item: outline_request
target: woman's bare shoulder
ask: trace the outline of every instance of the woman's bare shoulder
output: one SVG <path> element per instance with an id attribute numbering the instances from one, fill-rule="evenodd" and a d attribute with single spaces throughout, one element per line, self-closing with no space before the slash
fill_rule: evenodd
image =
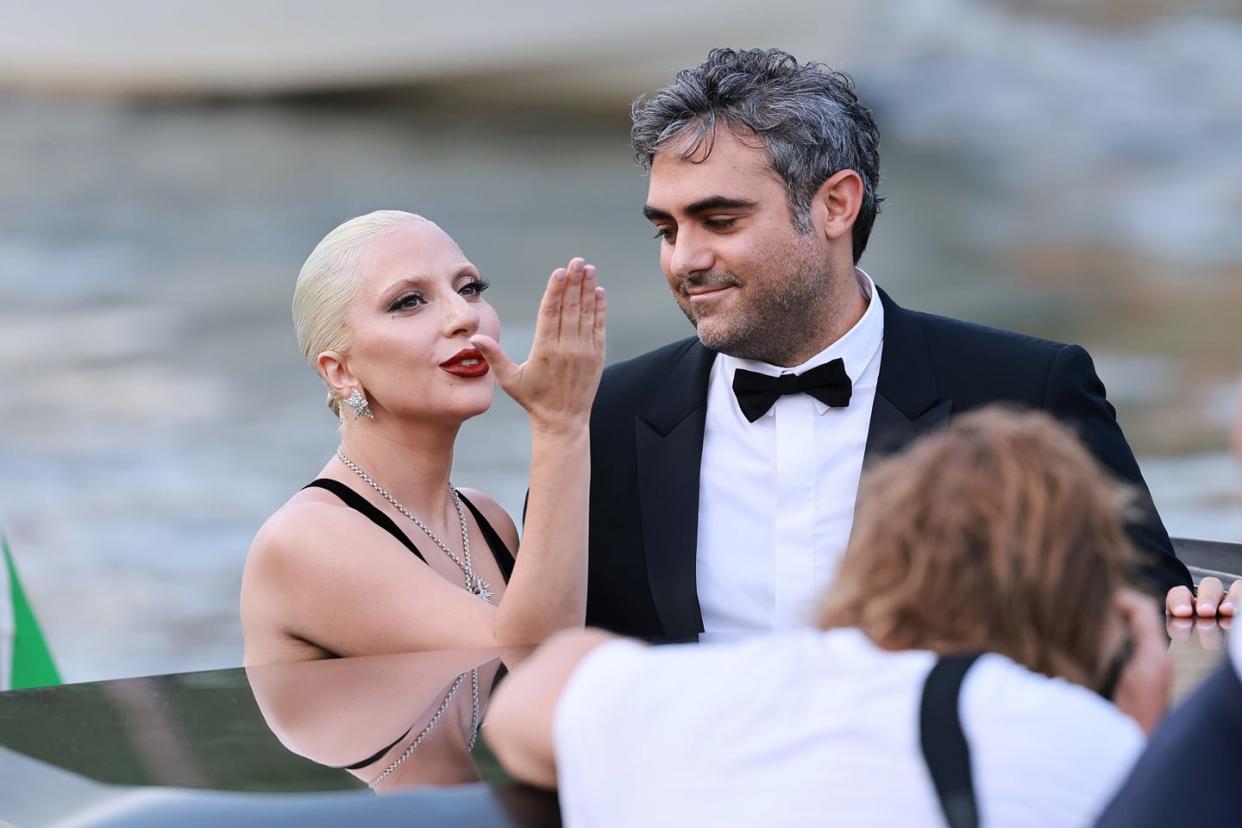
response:
<path id="1" fill-rule="evenodd" d="M 311 497 L 296 497 L 276 511 L 258 532 L 248 558 L 242 584 L 242 618 L 249 662 L 294 658 L 299 641 L 336 655 L 408 652 L 443 647 L 492 645 L 492 606 L 484 604 L 437 573 L 383 529 L 352 508 Z"/>
<path id="2" fill-rule="evenodd" d="M 517 552 L 519 540 L 516 525 L 504 508 L 491 497 L 480 490 L 462 487 L 457 490 L 472 503 L 486 519 L 504 542 L 512 554 Z"/>
<path id="3" fill-rule="evenodd" d="M 281 506 L 260 526 L 251 548 L 251 554 L 279 549 L 288 545 L 288 541 L 312 537 L 316 534 L 316 530 L 340 521 L 344 516 L 343 504 L 334 504 L 307 491 L 300 491 Z"/>
<path id="4" fill-rule="evenodd" d="M 418 591 L 434 576 L 421 561 L 361 513 L 318 492 L 301 492 L 278 509 L 260 528 L 247 555 L 242 578 L 241 602 L 244 628 L 249 618 L 254 629 L 278 628 L 287 633 L 318 643 L 322 626 L 344 623 L 335 618 L 341 606 L 348 606 L 354 596 L 374 594 L 388 586 L 399 583 L 408 595 Z"/>
<path id="5" fill-rule="evenodd" d="M 245 659 L 248 664 L 313 657 L 304 651 L 315 647 L 299 637 L 295 630 L 300 626 L 302 610 L 296 596 L 321 592 L 315 583 L 324 579 L 319 573 L 329 570 L 334 546 L 329 537 L 343 517 L 341 508 L 299 492 L 272 514 L 258 530 L 247 555 L 242 576 L 240 608 L 245 644 Z"/>
<path id="6" fill-rule="evenodd" d="M 318 489 L 302 489 L 273 513 L 258 530 L 246 558 L 246 570 L 243 580 L 280 581 L 286 587 L 292 582 L 329 576 L 340 567 L 358 562 L 361 556 L 370 559 L 372 565 L 404 564 L 406 557 L 416 561 L 407 551 L 364 515 L 346 505 L 329 493 Z"/>

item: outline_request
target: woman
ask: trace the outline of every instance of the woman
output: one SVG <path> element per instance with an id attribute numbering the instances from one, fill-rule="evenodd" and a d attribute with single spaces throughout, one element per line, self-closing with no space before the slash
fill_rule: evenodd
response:
<path id="1" fill-rule="evenodd" d="M 650 648 L 591 629 L 563 634 L 534 652 L 497 690 L 482 731 L 506 769 L 522 780 L 557 788 L 566 825 L 613 825 L 1090 825 L 1128 771 L 1168 699 L 1169 662 L 1156 604 L 1123 586 L 1132 551 L 1122 527 L 1122 495 L 1068 431 L 1044 415 L 985 410 L 959 416 L 946 428 L 870 469 L 863 483 L 851 541 L 811 629 L 729 644 Z"/>
<path id="2" fill-rule="evenodd" d="M 488 285 L 450 237 L 434 223 L 408 212 L 379 211 L 347 221 L 324 237 L 303 266 L 294 294 L 293 313 L 299 346 L 328 389 L 329 407 L 341 417 L 341 443 L 316 480 L 293 496 L 259 529 L 242 576 L 241 611 L 247 664 L 338 656 L 535 643 L 559 629 L 581 625 L 584 619 L 589 458 L 588 415 L 603 364 L 606 299 L 592 266 L 577 258 L 551 275 L 541 304 L 530 358 L 517 366 L 500 351 L 498 316 L 482 296 Z M 455 439 L 462 423 L 491 406 L 494 380 L 529 413 L 532 435 L 530 492 L 520 557 L 515 523 L 494 501 L 479 491 L 452 488 L 449 480 Z"/>

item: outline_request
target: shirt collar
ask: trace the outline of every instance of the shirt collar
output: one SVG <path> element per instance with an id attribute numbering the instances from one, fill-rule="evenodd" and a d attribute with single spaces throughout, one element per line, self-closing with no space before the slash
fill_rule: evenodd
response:
<path id="1" fill-rule="evenodd" d="M 797 366 L 786 368 L 755 360 L 744 359 L 724 354 L 719 356 L 727 384 L 731 387 L 735 371 L 740 368 L 772 376 L 790 373 L 799 374 L 841 357 L 851 382 L 856 383 L 875 357 L 883 340 L 883 307 L 870 276 L 860 268 L 854 267 L 859 290 L 869 303 L 862 317 L 841 337 L 814 356 Z M 830 407 L 812 398 L 818 415 L 825 413 Z M 774 416 L 774 407 L 763 416 Z"/>

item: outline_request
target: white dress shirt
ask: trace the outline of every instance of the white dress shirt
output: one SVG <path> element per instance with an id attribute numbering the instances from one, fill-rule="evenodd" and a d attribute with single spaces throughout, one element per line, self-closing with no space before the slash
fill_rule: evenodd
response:
<path id="1" fill-rule="evenodd" d="M 842 337 L 802 365 L 788 369 L 720 354 L 710 370 L 700 481 L 697 548 L 697 590 L 706 633 L 780 629 L 807 624 L 813 603 L 833 577 L 849 538 L 879 372 L 884 327 L 883 308 L 869 276 L 858 269 L 859 287 L 870 302 L 861 319 Z M 833 408 L 805 394 L 781 396 L 767 413 L 751 424 L 742 413 L 731 386 L 737 368 L 765 374 L 800 373 L 841 357 L 853 387 L 849 406 Z"/>
<path id="2" fill-rule="evenodd" d="M 553 718 L 559 798 L 565 826 L 871 826 L 937 826 L 946 824 L 919 743 L 919 707 L 923 682 L 935 659 L 929 651 L 882 651 L 857 629 L 823 631 L 803 629 L 731 643 L 648 648 L 624 639 L 597 648 L 580 663 L 562 693 Z M 1122 782 L 1145 744 L 1138 724 L 1089 689 L 1029 671 L 1000 655 L 980 657 L 965 677 L 958 706 L 968 746 L 981 825 L 1046 828 L 1090 825 Z"/>

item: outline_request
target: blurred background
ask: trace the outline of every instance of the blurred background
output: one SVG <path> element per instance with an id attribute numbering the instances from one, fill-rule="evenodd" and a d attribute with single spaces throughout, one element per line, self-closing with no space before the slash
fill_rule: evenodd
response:
<path id="1" fill-rule="evenodd" d="M 294 341 L 288 303 L 299 266 L 321 236 L 345 218 L 377 208 L 413 209 L 441 223 L 491 281 L 510 354 L 525 355 L 540 288 L 550 270 L 580 253 L 596 263 L 610 292 L 610 362 L 690 334 L 659 274 L 656 243 L 640 211 L 647 183 L 628 152 L 628 104 L 719 46 L 777 46 L 849 71 L 880 122 L 884 207 L 862 266 L 902 304 L 1084 345 L 1091 351 L 1172 534 L 1242 542 L 1242 493 L 1227 446 L 1242 337 L 1242 7 L 1224 0 L 764 2 L 578 4 L 559 0 L 455 3 L 151 0 L 9 2 L 0 31 L 0 388 L 0 521 L 66 681 L 234 666 L 242 659 L 237 603 L 243 557 L 259 524 L 319 469 L 336 445 L 335 422 Z M 459 444 L 455 482 L 489 491 L 519 513 L 529 461 L 526 422 L 512 403 L 499 395 L 493 411 L 467 425 Z"/>

